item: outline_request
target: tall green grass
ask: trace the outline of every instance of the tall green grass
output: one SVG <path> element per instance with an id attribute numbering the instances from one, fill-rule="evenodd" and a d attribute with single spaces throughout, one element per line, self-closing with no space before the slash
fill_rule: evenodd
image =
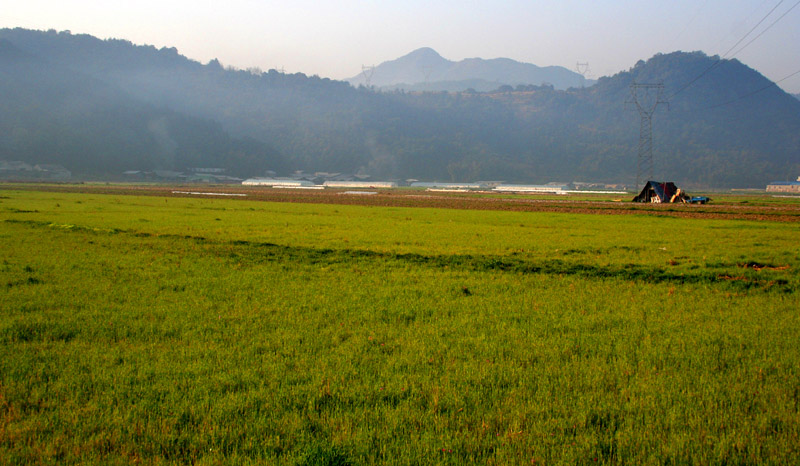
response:
<path id="1" fill-rule="evenodd" d="M 800 375 L 797 225 L 648 217 L 487 212 L 256 203 L 244 201 L 60 194 L 14 191 L 0 195 L 0 463 L 193 464 L 701 464 L 792 463 L 799 454 Z"/>

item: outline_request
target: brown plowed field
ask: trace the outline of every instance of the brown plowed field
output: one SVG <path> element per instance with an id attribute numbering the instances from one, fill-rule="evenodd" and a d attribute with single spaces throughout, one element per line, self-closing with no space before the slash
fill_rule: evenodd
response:
<path id="1" fill-rule="evenodd" d="M 418 207 L 487 210 L 595 214 L 614 215 L 652 215 L 694 218 L 792 222 L 800 222 L 800 200 L 772 205 L 749 205 L 723 201 L 705 205 L 667 204 L 636 204 L 629 202 L 630 195 L 620 195 L 621 201 L 594 200 L 570 200 L 568 195 L 561 199 L 555 199 L 551 196 L 511 196 L 498 194 L 429 192 L 406 189 L 369 191 L 376 194 L 352 194 L 353 191 L 329 189 L 321 190 L 261 188 L 243 187 L 238 185 L 222 186 L 150 185 L 144 186 L 77 184 L 62 184 L 18 185 L 13 183 L 0 185 L 0 189 L 29 189 L 43 191 L 72 192 L 127 195 L 145 195 L 170 197 L 219 198 L 262 201 L 396 207 Z"/>

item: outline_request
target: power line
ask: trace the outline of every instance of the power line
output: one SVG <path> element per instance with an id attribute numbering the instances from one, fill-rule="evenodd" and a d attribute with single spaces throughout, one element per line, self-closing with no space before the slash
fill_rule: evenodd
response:
<path id="1" fill-rule="evenodd" d="M 744 99 L 752 96 L 768 89 L 796 75 L 800 74 L 800 70 L 799 70 L 777 81 L 771 83 L 757 90 L 744 95 L 732 100 L 723 103 L 708 107 L 707 109 L 714 109 L 720 107 L 729 105 Z"/>
<path id="2" fill-rule="evenodd" d="M 791 7 L 782 15 L 778 18 L 760 33 L 750 41 L 741 48 L 734 53 L 733 56 L 737 55 L 739 53 L 743 50 L 753 42 L 760 37 L 782 19 L 797 6 L 800 5 L 800 0 Z"/>
<path id="3" fill-rule="evenodd" d="M 780 0 L 758 23 L 732 46 L 722 57 L 717 59 L 714 63 L 696 77 L 682 87 L 677 91 L 671 95 L 669 99 L 672 99 L 676 96 L 681 93 L 703 77 L 709 72 L 718 66 L 728 55 L 732 51 L 761 25 L 785 0 Z M 773 23 L 769 27 L 773 25 L 782 18 L 798 4 L 796 4 Z M 745 47 L 751 43 L 751 40 Z"/>
<path id="4" fill-rule="evenodd" d="M 752 33 L 784 2 L 784 0 L 780 0 L 759 22 L 738 41 L 724 54 L 722 58 L 727 58 L 729 53 L 734 49 Z"/>
<path id="5" fill-rule="evenodd" d="M 701 11 L 705 9 L 708 4 L 710 0 L 706 0 L 701 7 L 698 8 L 693 16 L 683 29 L 682 29 L 672 42 L 677 45 L 677 43 L 690 27 L 699 16 Z"/>
<path id="6" fill-rule="evenodd" d="M 709 48 L 709 50 L 719 50 L 724 44 L 728 43 L 730 39 L 734 39 L 738 35 L 735 31 L 731 31 L 715 43 L 714 46 Z M 753 18 L 757 17 L 756 15 L 760 13 L 767 4 L 771 4 L 773 0 L 763 0 L 744 17 L 747 18 Z"/>

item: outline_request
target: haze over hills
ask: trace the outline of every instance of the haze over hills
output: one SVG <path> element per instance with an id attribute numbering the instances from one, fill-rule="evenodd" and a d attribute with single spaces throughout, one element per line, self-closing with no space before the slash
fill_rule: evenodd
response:
<path id="1" fill-rule="evenodd" d="M 506 58 L 485 59 L 477 58 L 469 58 L 457 62 L 444 59 L 432 48 L 420 48 L 400 58 L 382 63 L 347 80 L 354 86 L 365 85 L 368 76 L 371 86 L 385 90 L 400 89 L 412 91 L 465 91 L 469 89 L 477 91 L 492 91 L 502 86 L 537 85 L 548 84 L 558 89 L 564 89 L 591 85 L 594 81 L 585 79 L 582 75 L 559 66 L 540 67 L 529 63 L 523 63 Z"/>
<path id="2" fill-rule="evenodd" d="M 180 113 L 164 105 L 138 98 L 123 84 L 96 70 L 107 66 L 111 74 L 121 71 L 124 57 L 120 56 L 120 67 L 114 66 L 100 59 L 81 61 L 76 55 L 92 55 L 92 50 L 84 49 L 75 54 L 72 47 L 47 49 L 34 47 L 22 40 L 23 47 L 19 47 L 8 39 L 0 38 L 0 138 L 0 160 L 17 160 L 35 164 L 60 164 L 77 175 L 114 176 L 126 170 L 173 170 L 209 166 L 226 168 L 231 174 L 244 175 L 269 169 L 286 170 L 285 160 L 267 144 L 252 138 L 232 138 L 219 123 L 210 119 Z M 92 43 L 96 40 L 75 37 L 79 41 Z M 147 58 L 155 59 L 150 65 L 158 64 L 158 54 Z M 56 40 L 55 44 L 66 46 L 63 42 Z"/>
<path id="3" fill-rule="evenodd" d="M 624 108 L 631 82 L 664 82 L 671 107 L 658 110 L 654 117 L 656 176 L 689 187 L 762 187 L 771 180 L 794 180 L 800 172 L 800 102 L 742 63 L 710 57 L 700 52 L 659 54 L 615 76 L 602 78 L 592 87 L 563 90 L 537 85 L 509 87 L 490 92 L 446 93 L 378 92 L 315 76 L 226 69 L 215 59 L 205 65 L 182 56 L 174 49 L 135 45 L 129 42 L 66 33 L 0 29 L 0 160 L 61 164 L 75 174 L 98 177 L 145 169 L 183 170 L 189 167 L 220 167 L 240 176 L 262 176 L 268 169 L 284 175 L 294 170 L 363 173 L 378 179 L 418 179 L 448 181 L 502 180 L 527 183 L 562 181 L 632 182 L 635 178 L 640 118 L 634 110 Z M 680 90 L 702 73 L 703 78 Z"/>

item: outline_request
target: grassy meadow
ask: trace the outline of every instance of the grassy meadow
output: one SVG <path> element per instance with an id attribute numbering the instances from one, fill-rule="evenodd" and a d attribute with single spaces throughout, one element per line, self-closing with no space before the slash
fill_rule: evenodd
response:
<path id="1" fill-rule="evenodd" d="M 626 464 L 792 464 L 800 454 L 800 223 L 696 219 L 639 215 L 596 215 L 254 202 L 248 200 L 83 194 L 4 190 L 0 198 L 0 464 L 285 464 L 289 465 Z"/>

